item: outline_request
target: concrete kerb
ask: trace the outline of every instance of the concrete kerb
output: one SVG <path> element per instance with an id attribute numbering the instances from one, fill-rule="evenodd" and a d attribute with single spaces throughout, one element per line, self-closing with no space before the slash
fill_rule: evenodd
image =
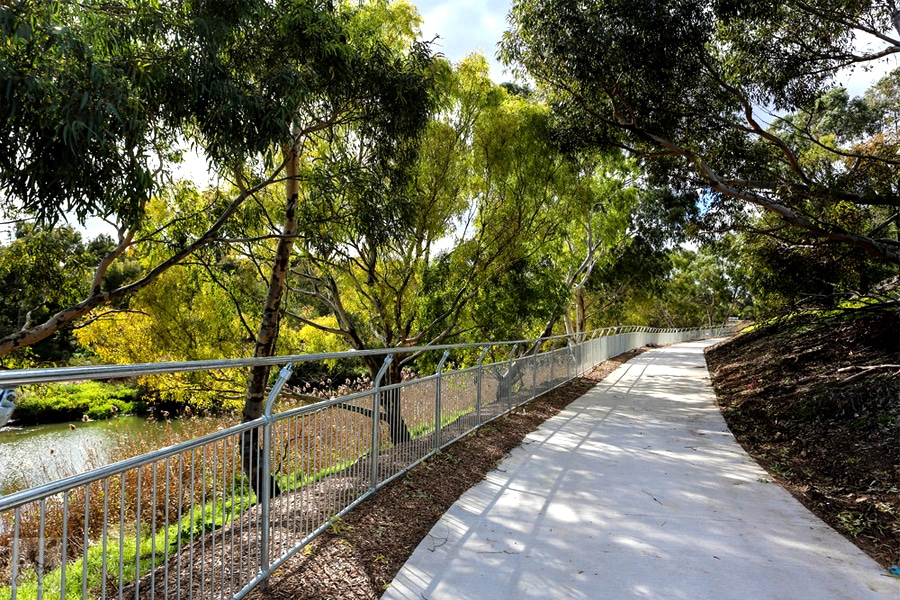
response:
<path id="1" fill-rule="evenodd" d="M 715 340 L 654 349 L 636 357 L 525 439 L 484 481 L 470 490 L 443 516 L 411 556 L 382 598 L 389 600 L 565 598 L 755 599 L 900 598 L 900 582 L 768 479 L 767 474 L 738 446 L 716 407 L 701 350 Z"/>

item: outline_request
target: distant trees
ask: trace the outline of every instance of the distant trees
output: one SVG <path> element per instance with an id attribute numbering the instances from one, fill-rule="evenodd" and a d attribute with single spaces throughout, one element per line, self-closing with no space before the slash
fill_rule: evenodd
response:
<path id="1" fill-rule="evenodd" d="M 0 246 L 0 294 L 0 336 L 6 336 L 30 327 L 80 299 L 87 291 L 91 273 L 97 264 L 113 245 L 112 240 L 103 236 L 86 243 L 79 232 L 68 226 L 40 227 L 27 223 L 18 223 L 15 228 L 13 240 Z M 31 355 L 34 361 L 53 361 L 66 359 L 74 348 L 74 341 L 67 334 L 31 347 Z M 19 364 L 27 365 L 29 361 L 21 362 L 21 356 Z"/>

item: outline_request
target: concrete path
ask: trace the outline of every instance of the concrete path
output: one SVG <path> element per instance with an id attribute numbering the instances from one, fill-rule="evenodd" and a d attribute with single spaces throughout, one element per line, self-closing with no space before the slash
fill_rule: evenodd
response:
<path id="1" fill-rule="evenodd" d="M 695 599 L 895 599 L 900 600 L 900 580 L 886 576 L 886 571 L 804 508 L 757 466 L 734 440 L 715 405 L 702 351 L 709 342 L 696 342 L 652 350 L 630 361 L 531 435 L 486 480 L 466 493 L 441 519 L 398 574 L 383 599 L 430 600 L 556 598 L 613 599 L 632 598 Z"/>

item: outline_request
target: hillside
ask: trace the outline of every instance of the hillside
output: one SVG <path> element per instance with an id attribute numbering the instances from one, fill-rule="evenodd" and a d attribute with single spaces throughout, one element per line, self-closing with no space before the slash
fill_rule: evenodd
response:
<path id="1" fill-rule="evenodd" d="M 718 401 L 729 426 L 746 450 L 803 504 L 885 566 L 900 563 L 900 312 L 895 308 L 796 316 L 755 329 L 708 349 L 707 359 Z"/>

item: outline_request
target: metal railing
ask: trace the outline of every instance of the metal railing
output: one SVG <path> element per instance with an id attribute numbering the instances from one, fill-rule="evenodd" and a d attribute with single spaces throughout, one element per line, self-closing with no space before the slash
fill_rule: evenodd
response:
<path id="1" fill-rule="evenodd" d="M 152 374 L 243 368 L 261 364 L 283 367 L 260 419 L 41 486 L 0 497 L 0 600 L 7 598 L 241 598 L 268 579 L 271 573 L 349 510 L 380 488 L 464 435 L 616 355 L 648 344 L 661 345 L 727 334 L 729 329 L 664 330 L 641 327 L 618 327 L 594 331 L 576 338 L 562 336 L 538 340 L 234 360 L 8 371 L 0 373 L 0 387 L 50 382 L 131 377 Z M 384 362 L 369 390 L 275 413 L 275 403 L 285 395 L 293 366 L 298 363 L 374 355 Z M 435 373 L 428 376 L 382 386 L 387 365 L 404 354 L 442 351 Z M 450 369 L 456 355 L 470 357 L 471 367 Z M 244 473 L 260 473 L 253 483 Z"/>

